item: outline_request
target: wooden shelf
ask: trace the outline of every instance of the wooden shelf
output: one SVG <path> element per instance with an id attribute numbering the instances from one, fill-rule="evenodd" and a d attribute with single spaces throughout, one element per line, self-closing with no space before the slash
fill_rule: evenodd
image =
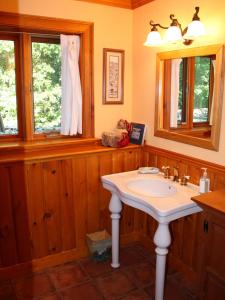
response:
<path id="1" fill-rule="evenodd" d="M 95 138 L 77 139 L 66 138 L 66 139 L 51 140 L 43 141 L 22 142 L 12 143 L 5 143 L 0 145 L 0 163 L 4 163 L 22 161 L 38 160 L 42 159 L 57 158 L 67 158 L 74 155 L 97 152 L 106 152 L 118 150 L 120 148 L 116 148 L 106 147 L 101 145 L 100 139 Z M 121 149 L 132 149 L 139 148 L 142 146 L 131 144 Z"/>

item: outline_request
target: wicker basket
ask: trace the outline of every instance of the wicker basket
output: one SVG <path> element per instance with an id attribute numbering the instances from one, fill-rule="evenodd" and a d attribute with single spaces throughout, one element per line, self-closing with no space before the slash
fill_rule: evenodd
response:
<path id="1" fill-rule="evenodd" d="M 97 252 L 97 254 L 101 254 L 100 255 L 108 250 L 109 247 L 110 249 L 112 244 L 111 239 L 111 237 L 107 231 L 106 230 L 102 230 L 104 231 L 101 231 L 89 234 L 86 234 L 87 243 L 90 251 L 93 254 Z"/>

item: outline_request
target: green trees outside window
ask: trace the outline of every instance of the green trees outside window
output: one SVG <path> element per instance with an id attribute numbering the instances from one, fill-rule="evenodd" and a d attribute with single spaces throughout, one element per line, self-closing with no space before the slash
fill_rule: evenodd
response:
<path id="1" fill-rule="evenodd" d="M 205 123 L 209 123 L 210 115 L 210 109 L 213 93 L 214 72 L 213 61 L 215 58 L 215 54 L 210 56 L 198 56 L 191 58 L 183 58 L 180 64 L 179 77 L 179 92 L 178 111 L 177 116 L 178 124 L 187 123 L 188 121 L 188 111 L 191 110 L 192 120 L 192 124 Z"/>
<path id="2" fill-rule="evenodd" d="M 37 42 L 34 37 L 32 40 L 32 51 L 31 55 L 32 67 L 32 90 L 31 88 L 33 103 L 33 125 L 35 133 L 40 133 L 59 132 L 60 126 L 61 96 L 61 54 L 59 40 L 53 43 L 50 38 Z M 17 104 L 16 85 L 16 68 L 17 68 L 15 56 L 15 42 L 11 40 L 0 39 L 0 135 L 14 135 L 18 134 Z"/>
<path id="3" fill-rule="evenodd" d="M 18 133 L 17 107 L 16 92 L 16 85 L 15 62 L 15 46 L 13 40 L 0 40 L 0 135 L 14 135 Z"/>
<path id="4" fill-rule="evenodd" d="M 34 128 L 36 133 L 54 131 L 59 131 L 60 127 L 61 96 L 61 57 L 60 44 L 51 43 L 43 42 L 32 42 L 32 62 L 33 72 L 32 76 L 33 80 L 33 88 L 34 122 Z"/>

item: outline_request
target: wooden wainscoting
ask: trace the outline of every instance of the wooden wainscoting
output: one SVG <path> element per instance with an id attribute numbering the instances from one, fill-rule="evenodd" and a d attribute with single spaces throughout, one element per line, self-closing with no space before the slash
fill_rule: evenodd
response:
<path id="1" fill-rule="evenodd" d="M 202 230 L 200 219 L 201 213 L 200 213 L 182 218 L 175 221 L 171 222 L 170 227 L 172 235 L 172 242 L 169 254 L 169 262 L 172 266 L 186 274 L 188 278 L 197 281 L 198 279 L 201 266 L 199 264 L 200 261 L 199 256 L 200 254 Z M 150 146 L 145 146 L 143 150 L 143 166 L 153 166 L 161 168 L 163 165 L 168 166 L 172 169 L 175 166 L 179 168 L 180 176 L 185 175 L 191 175 L 190 182 L 198 185 L 201 172 L 201 167 L 205 167 L 208 168 L 208 172 L 211 184 L 211 190 L 217 190 L 225 187 L 225 167 L 184 155 Z M 142 222 L 139 226 L 141 231 L 140 235 L 140 239 L 144 245 L 154 251 L 153 238 L 157 224 L 155 220 L 146 214 L 143 214 Z"/>
<path id="2" fill-rule="evenodd" d="M 191 176 L 191 182 L 198 184 L 201 167 L 208 167 L 211 183 L 211 189 L 216 190 L 225 186 L 225 167 L 217 165 L 179 154 L 150 146 L 141 147 L 133 145 L 122 149 L 114 149 L 96 146 L 88 146 L 86 150 L 83 146 L 76 146 L 73 154 L 71 147 L 66 155 L 66 148 L 56 153 L 57 157 L 43 150 L 45 154 L 36 156 L 28 153 L 28 157 L 21 156 L 21 161 L 12 161 L 8 158 L 8 163 L 2 161 L 0 168 L 0 279 L 4 279 L 31 271 L 40 270 L 46 267 L 69 261 L 88 255 L 88 250 L 86 244 L 86 233 L 106 229 L 111 233 L 111 222 L 108 208 L 110 193 L 102 187 L 100 179 L 101 175 L 137 169 L 140 166 L 155 166 L 160 168 L 164 165 L 177 166 L 181 174 L 187 174 Z M 199 213 L 171 222 L 172 242 L 169 257 L 170 264 L 187 275 L 189 279 L 197 280 L 200 268 L 199 261 L 202 231 Z M 154 252 L 153 238 L 157 224 L 155 220 L 144 213 L 124 205 L 121 221 L 121 242 L 126 243 L 138 240 Z"/>
<path id="3" fill-rule="evenodd" d="M 110 217 L 108 207 L 111 194 L 102 187 L 100 176 L 107 174 L 137 169 L 141 163 L 141 148 L 137 146 L 116 150 L 102 147 L 102 151 L 84 152 L 66 158 L 36 159 L 25 161 L 4 163 L 0 164 L 0 204 L 0 278 L 6 278 L 20 273 L 38 269 L 87 255 L 86 234 L 105 229 L 111 232 Z M 138 234 L 140 221 L 139 212 L 132 208 L 125 206 L 122 215 L 121 224 L 122 242 L 130 242 L 138 239 Z"/>

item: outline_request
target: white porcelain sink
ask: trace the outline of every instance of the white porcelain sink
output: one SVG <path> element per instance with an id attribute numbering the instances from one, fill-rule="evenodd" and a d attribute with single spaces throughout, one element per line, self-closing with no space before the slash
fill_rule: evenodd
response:
<path id="1" fill-rule="evenodd" d="M 201 208 L 197 206 L 197 204 L 191 200 L 191 197 L 198 194 L 198 187 L 191 184 L 184 186 L 163 178 L 161 174 L 141 174 L 137 171 L 132 171 L 121 173 L 102 176 L 102 182 L 104 187 L 112 193 L 112 195 L 109 206 L 112 222 L 112 267 L 117 269 L 120 265 L 119 260 L 119 225 L 120 215 L 122 208 L 122 202 L 125 204 L 145 212 L 154 218 L 159 223 L 153 239 L 156 246 L 156 252 L 157 256 L 156 263 L 155 300 L 163 300 L 165 273 L 166 257 L 171 241 L 171 237 L 169 227 L 170 222 L 179 218 L 201 211 Z"/>
<path id="2" fill-rule="evenodd" d="M 133 181 L 129 181 L 127 184 L 127 188 L 131 190 L 133 192 L 137 193 L 141 195 L 153 197 L 168 197 L 176 194 L 177 190 L 174 186 L 169 183 L 160 180 L 154 179 L 138 179 Z"/>
<path id="3" fill-rule="evenodd" d="M 191 197 L 198 194 L 198 187 L 190 183 L 186 186 L 181 186 L 179 183 L 163 178 L 162 174 L 139 174 L 138 171 L 129 171 L 131 172 L 126 172 L 102 176 L 102 181 L 105 188 L 118 195 L 121 201 L 134 207 L 143 210 L 149 214 L 159 222 L 171 221 L 189 214 L 189 212 L 194 210 L 197 208 L 197 204 L 191 200 Z"/>

